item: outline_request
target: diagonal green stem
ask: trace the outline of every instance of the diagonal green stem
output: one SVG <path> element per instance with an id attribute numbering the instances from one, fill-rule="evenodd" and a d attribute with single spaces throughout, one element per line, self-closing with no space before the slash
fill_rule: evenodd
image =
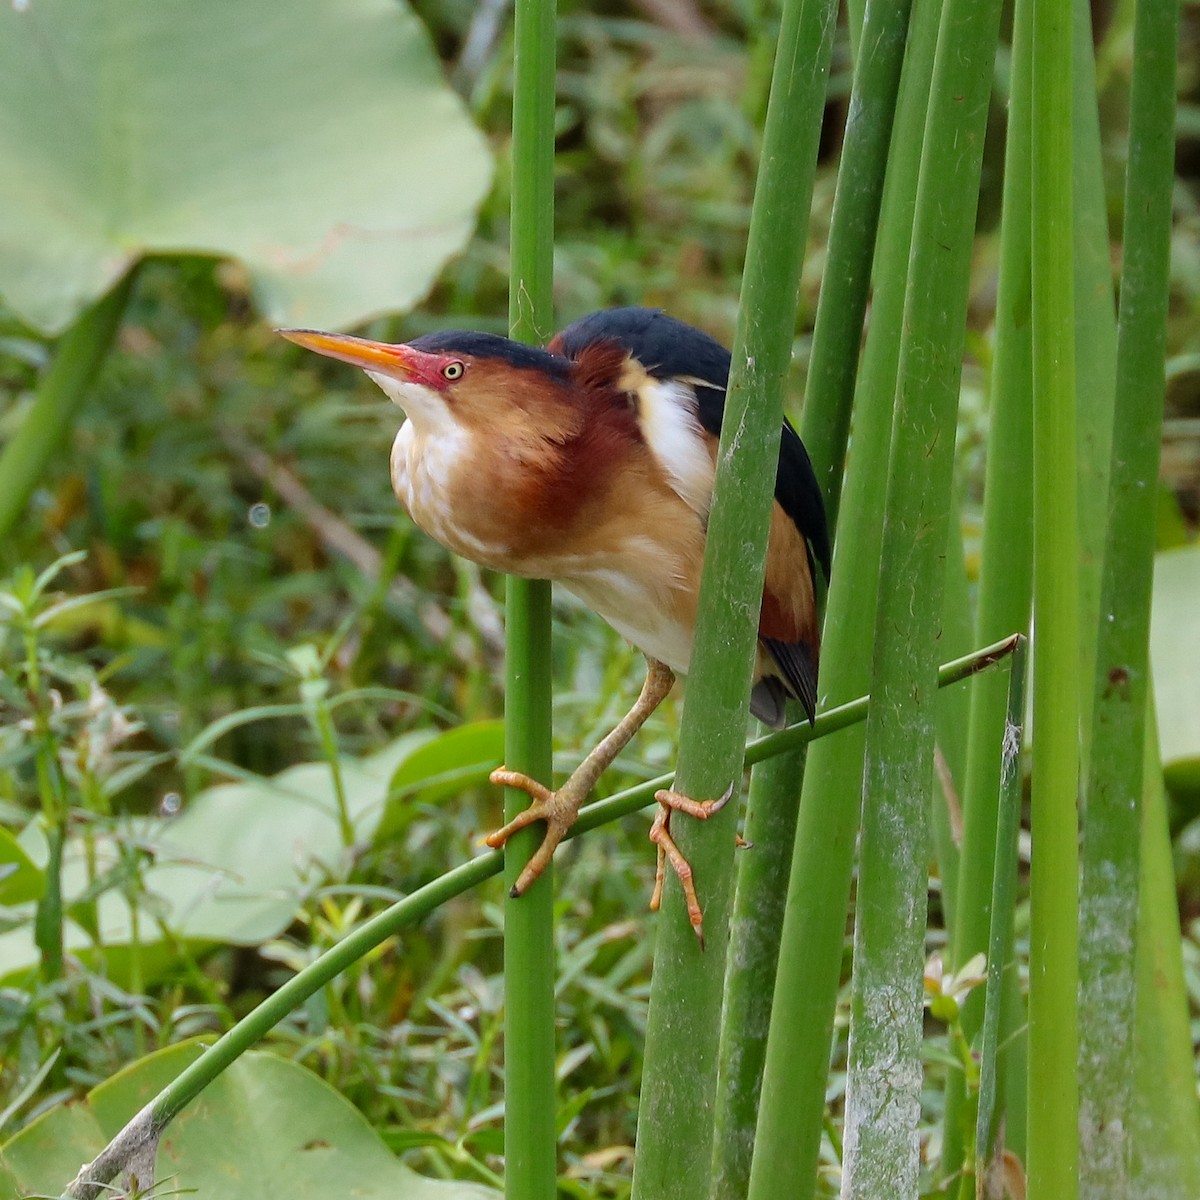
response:
<path id="1" fill-rule="evenodd" d="M 490 851 L 446 873 L 364 922 L 287 982 L 231 1028 L 162 1091 L 146 1107 L 97 1159 L 81 1170 L 79 1179 L 67 1192 L 63 1200 L 92 1200 L 124 1166 L 118 1143 L 132 1141 L 128 1130 L 139 1121 L 153 1128 L 156 1137 L 216 1077 L 312 995 L 383 942 L 423 919 L 442 905 L 504 870 L 504 854 Z M 751 765 L 864 721 L 871 700 L 864 696 L 821 714 L 813 726 L 805 721 L 749 743 L 745 750 L 745 763 Z M 586 807 L 567 836 L 572 838 L 652 804 L 655 791 L 674 784 L 674 775 L 665 774 Z M 951 686 L 1000 663 L 1015 649 L 1016 639 L 1010 638 L 943 665 L 938 676 L 939 687 Z"/>
<path id="2" fill-rule="evenodd" d="M 7 537 L 41 479 L 55 453 L 61 448 L 92 382 L 103 363 L 127 306 L 137 272 L 135 265 L 108 294 L 79 316 L 58 344 L 53 363 L 42 380 L 33 403 L 18 430 L 0 453 L 0 540 Z"/>
<path id="3" fill-rule="evenodd" d="M 1032 491 L 1027 467 L 1032 454 L 1030 287 L 1030 162 L 1031 44 L 1030 9 L 1019 7 L 1014 20 L 995 327 L 995 348 L 984 498 L 985 502 L 976 637 L 1018 629 L 1028 633 L 1032 596 Z M 993 917 L 991 906 L 1001 772 L 1000 743 L 1005 725 L 1007 696 L 1001 679 L 980 677 L 972 683 L 959 876 L 959 900 L 951 963 L 955 970 L 987 947 Z M 952 1177 L 961 1167 L 965 1147 L 960 1112 L 964 1086 L 960 1072 L 948 1078 L 943 1141 L 942 1177 Z M 965 1038 L 973 1040 L 982 1022 L 982 995 L 976 989 L 963 1001 L 961 1017 Z"/>
<path id="4" fill-rule="evenodd" d="M 823 492 L 831 529 L 836 519 L 872 259 L 908 21 L 909 3 L 872 5 L 854 80 L 851 108 L 856 115 L 847 127 L 833 212 L 825 278 L 818 307 L 801 430 Z M 728 966 L 722 1024 L 712 1195 L 743 1197 L 748 1189 L 761 1083 L 804 766 L 804 752 L 772 759 L 752 774 L 744 835 L 754 849 L 739 856 L 732 940 L 737 949 Z"/>

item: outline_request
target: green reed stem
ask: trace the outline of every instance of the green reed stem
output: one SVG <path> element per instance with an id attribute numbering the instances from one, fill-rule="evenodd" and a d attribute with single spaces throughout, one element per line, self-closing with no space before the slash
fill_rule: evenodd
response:
<path id="1" fill-rule="evenodd" d="M 833 0 L 785 0 L 757 179 L 707 540 L 697 625 L 679 759 L 680 790 L 695 798 L 718 797 L 739 774 L 762 592 L 767 532 L 782 418 L 782 393 L 792 345 L 800 275 L 836 11 Z M 735 804 L 710 821 L 674 823 L 673 834 L 691 863 L 707 916 L 708 950 L 705 954 L 690 930 L 677 881 L 668 880 L 658 934 L 648 1020 L 633 1196 L 638 1200 L 694 1199 L 709 1192 L 714 1106 L 696 1099 L 715 1096 L 733 872 Z"/>
<path id="2" fill-rule="evenodd" d="M 909 3 L 873 7 L 864 43 L 866 50 L 857 65 L 850 108 L 857 114 L 847 129 L 834 205 L 825 278 L 818 307 L 801 430 L 823 490 L 831 529 L 836 519 L 872 259 L 896 97 L 904 51 Z M 711 1195 L 743 1197 L 748 1189 L 773 992 L 806 754 L 801 751 L 765 762 L 752 776 L 744 834 L 753 849 L 739 856 L 732 940 L 735 950 L 727 967 Z"/>
<path id="3" fill-rule="evenodd" d="M 813 1194 L 821 1142 L 827 1079 L 861 798 L 862 727 L 815 742 L 808 758 L 795 840 L 749 1191 L 752 1200 L 776 1200 Z M 837 538 L 822 648 L 822 690 L 827 702 L 837 702 L 869 687 L 869 658 L 884 515 L 880 481 L 885 479 L 920 154 L 904 149 L 921 145 L 937 33 L 939 5 L 917 5 L 903 70 L 880 222 L 872 315 L 856 395 L 853 457 L 847 472 L 840 527 L 853 535 Z M 800 428 L 806 438 L 811 432 L 806 420 Z"/>
<path id="4" fill-rule="evenodd" d="M 1179 4 L 1167 1 L 1136 7 L 1117 358 L 1116 392 L 1106 541 L 1098 627 L 1092 738 L 1088 773 L 1080 903 L 1080 1180 L 1082 1193 L 1098 1200 L 1117 1200 L 1130 1194 L 1137 943 L 1145 722 L 1149 682 L 1148 648 L 1163 407 L 1175 134 L 1175 70 Z"/>
<path id="5" fill-rule="evenodd" d="M 879 698 L 867 721 L 859 884 L 856 914 L 842 1193 L 844 1200 L 915 1199 L 919 1164 L 917 1128 L 920 1119 L 922 986 L 928 859 L 927 819 L 934 741 L 936 654 L 944 585 L 944 562 L 965 319 L 983 144 L 1001 4 L 949 0 L 943 5 L 921 162 L 890 458 L 875 640 L 873 689 Z"/>
<path id="6" fill-rule="evenodd" d="M 554 1015 L 553 873 L 550 867 L 523 897 L 505 902 L 505 1185 L 507 1200 L 552 1200 L 556 1193 L 556 1103 Z M 555 88 L 555 0 L 517 0 L 515 7 L 509 328 L 513 338 L 538 344 L 548 339 L 553 327 L 554 132 Z M 551 708 L 550 583 L 509 577 L 506 587 L 507 626 L 505 755 L 507 767 L 549 782 L 552 773 Z M 505 851 L 505 880 L 511 886 L 545 831 L 538 824 L 511 839 Z M 525 792 L 505 790 L 505 817 L 510 820 L 530 802 Z"/>
<path id="7" fill-rule="evenodd" d="M 1029 1031 L 1028 1183 L 1030 1200 L 1073 1200 L 1078 1193 L 1077 1058 L 1077 797 L 1079 777 L 1079 541 L 1076 492 L 1075 325 L 1073 241 L 1072 70 L 1071 10 L 1068 6 L 1035 3 L 1032 18 L 1032 307 L 1034 427 L 1034 702 Z"/>
<path id="8" fill-rule="evenodd" d="M 1017 897 L 1018 849 L 1022 795 L 1021 759 L 1027 684 L 1028 644 L 1023 635 L 1012 655 L 1004 727 L 1001 733 L 999 795 L 994 841 L 990 925 L 987 952 L 987 973 L 980 1056 L 980 1079 L 974 1152 L 975 1170 L 981 1178 L 992 1155 L 997 1122 L 1002 1029 L 1001 1020 L 1006 974 L 1017 970 L 1012 953 L 1013 930 L 1012 913 Z M 975 1195 L 974 1181 L 965 1172 L 959 1194 Z"/>
<path id="9" fill-rule="evenodd" d="M 1144 798 L 1142 806 L 1140 909 L 1137 943 L 1136 1059 L 1135 1068 L 1136 1099 L 1133 1108 L 1133 1161 L 1131 1174 L 1137 1185 L 1128 1194 L 1158 1200 L 1189 1200 L 1200 1195 L 1200 1112 L 1197 1105 L 1188 993 L 1184 979 L 1174 857 L 1152 695 L 1148 702 L 1144 763 Z"/>
<path id="10" fill-rule="evenodd" d="M 975 637 L 997 636 L 1012 629 L 1028 633 L 1032 599 L 1032 495 L 1028 467 L 1032 454 L 1030 284 L 1031 10 L 1019 6 L 1014 19 L 995 325 L 995 345 L 984 499 L 984 522 Z M 987 947 L 994 920 L 992 871 L 997 847 L 1003 738 L 1008 696 L 1002 680 L 980 677 L 972 683 L 957 914 L 950 965 L 956 970 Z M 964 1080 L 957 1071 L 948 1078 L 943 1136 L 942 1177 L 952 1177 L 961 1167 L 965 1148 L 960 1113 Z M 961 1018 L 965 1038 L 973 1042 L 983 1018 L 983 994 L 977 989 L 963 1000 Z"/>

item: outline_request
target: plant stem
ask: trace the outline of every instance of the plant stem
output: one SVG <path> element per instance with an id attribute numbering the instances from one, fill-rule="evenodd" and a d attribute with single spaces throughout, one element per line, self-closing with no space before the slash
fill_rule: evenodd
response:
<path id="1" fill-rule="evenodd" d="M 1079 781 L 1079 546 L 1076 473 L 1074 257 L 1065 250 L 1073 246 L 1072 77 L 1072 16 L 1068 6 L 1034 3 L 1032 21 L 1032 308 L 1034 426 L 1034 698 L 1029 1031 L 1030 1098 L 1028 1120 L 1028 1179 L 1030 1200 L 1074 1200 L 1078 1183 L 1077 1009 L 1077 797 Z"/>
<path id="2" fill-rule="evenodd" d="M 927 820 L 934 741 L 936 653 L 944 587 L 947 524 L 966 311 L 982 153 L 1001 4 L 948 0 L 942 11 L 917 198 L 889 470 L 875 638 L 873 691 L 879 696 L 867 720 L 859 883 L 856 912 L 842 1191 L 843 1200 L 909 1199 L 917 1196 L 919 1162 L 917 1128 L 920 1119 L 922 976 L 927 885 Z"/>
<path id="3" fill-rule="evenodd" d="M 749 1193 L 753 1200 L 780 1200 L 813 1193 L 821 1142 L 826 1089 L 861 797 L 863 731 L 856 728 L 839 737 L 819 739 L 809 753 L 797 827 L 771 1019 Z M 918 4 L 903 70 L 892 141 L 897 150 L 891 157 L 882 204 L 873 309 L 857 391 L 854 424 L 854 455 L 847 472 L 840 527 L 854 534 L 837 538 L 822 649 L 822 687 L 825 703 L 842 701 L 869 686 L 869 649 L 874 616 L 883 509 L 879 480 L 885 479 L 919 157 L 911 148 L 921 143 L 938 23 L 939 4 Z M 810 434 L 807 418 L 800 427 L 805 438 Z"/>
<path id="4" fill-rule="evenodd" d="M 54 456 L 68 436 L 77 413 L 109 349 L 126 308 L 137 271 L 136 265 L 116 284 L 110 292 L 81 315 L 59 341 L 52 364 L 39 385 L 35 399 L 17 431 L 0 454 L 0 541 L 8 536 Z"/>
<path id="5" fill-rule="evenodd" d="M 782 393 L 793 341 L 798 290 L 836 13 L 834 0 L 785 0 L 760 158 L 710 515 L 679 761 L 679 790 L 699 799 L 719 797 L 739 774 L 763 584 L 768 525 L 782 420 Z M 707 912 L 708 948 L 705 954 L 685 919 L 681 889 L 668 880 L 658 932 L 648 1020 L 633 1195 L 636 1200 L 691 1200 L 709 1193 L 722 1000 L 733 874 L 735 808 L 731 805 L 706 823 L 675 821 L 672 834 L 691 863 Z"/>
<path id="6" fill-rule="evenodd" d="M 1137 943 L 1136 1061 L 1135 1066 L 1136 1101 L 1133 1110 L 1133 1177 L 1138 1183 L 1135 1195 L 1160 1200 L 1190 1200 L 1200 1194 L 1200 1113 L 1197 1108 L 1188 996 L 1184 978 L 1174 859 L 1152 696 L 1148 700 L 1144 762 L 1144 802 L 1142 808 L 1140 910 Z"/>
<path id="7" fill-rule="evenodd" d="M 1080 902 L 1080 1185 L 1085 1196 L 1108 1200 L 1129 1196 L 1130 1180 L 1141 815 L 1146 706 L 1149 688 L 1148 647 L 1165 374 L 1165 351 L 1175 132 L 1175 70 L 1179 4 L 1166 0 L 1136 7 L 1116 376 L 1116 399 L 1096 665 Z"/>
<path id="8" fill-rule="evenodd" d="M 1021 5 L 1015 10 L 1000 241 L 1000 261 L 995 320 L 995 344 L 984 498 L 984 512 L 976 638 L 998 636 L 1013 629 L 1028 633 L 1032 598 L 1032 491 L 1027 467 L 1032 455 L 1030 287 L 1030 201 L 1031 9 Z M 987 947 L 992 923 L 993 867 L 997 847 L 1003 736 L 1008 698 L 1001 679 L 979 677 L 972 683 L 963 810 L 963 835 L 959 869 L 959 902 L 950 965 L 954 971 Z M 961 1076 L 955 1073 L 948 1078 L 943 1136 L 942 1178 L 950 1178 L 960 1169 L 965 1148 L 959 1110 L 963 1095 Z M 983 996 L 977 989 L 963 1000 L 961 1015 L 965 1037 L 973 1041 L 983 1019 Z"/>
<path id="9" fill-rule="evenodd" d="M 817 312 L 801 431 L 823 493 L 830 529 L 835 525 L 878 218 L 908 23 L 909 2 L 874 6 L 856 69 L 851 104 L 855 117 L 847 126 L 832 217 L 826 273 Z M 770 760 L 753 773 L 747 807 L 746 837 L 754 849 L 739 856 L 732 939 L 735 949 L 727 969 L 721 1040 L 712 1195 L 743 1197 L 748 1187 L 776 970 L 806 754 L 799 751 Z"/>
<path id="10" fill-rule="evenodd" d="M 987 955 L 987 977 L 983 1018 L 978 1104 L 974 1151 L 974 1168 L 982 1178 L 992 1154 L 999 1086 L 1002 1005 L 1005 989 L 1005 974 L 1017 970 L 1012 958 L 1012 912 L 1017 892 L 1018 853 L 1022 792 L 1021 753 L 1024 727 L 1028 653 L 1026 640 L 1022 635 L 1011 659 L 1005 723 L 1001 737 L 1001 766 L 992 870 L 991 914 Z"/>
<path id="11" fill-rule="evenodd" d="M 554 1011 L 553 872 L 549 867 L 523 897 L 505 902 L 505 1185 L 507 1200 L 552 1200 L 556 1193 L 556 1084 L 554 1072 Z M 555 43 L 555 0 L 517 0 L 515 10 L 509 330 L 515 339 L 537 343 L 548 339 L 553 321 Z M 552 773 L 551 710 L 550 583 L 509 577 L 506 587 L 507 626 L 505 755 L 507 767 L 549 782 Z M 505 880 L 510 887 L 538 845 L 544 831 L 536 826 L 513 837 L 505 849 Z M 509 788 L 505 794 L 505 817 L 510 820 L 529 803 L 529 796 Z"/>
<path id="12" fill-rule="evenodd" d="M 273 993 L 220 1038 L 151 1101 L 130 1125 L 144 1118 L 159 1134 L 210 1082 L 306 1000 L 380 944 L 504 869 L 504 854 L 492 850 L 454 868 L 358 926 Z M 750 743 L 746 748 L 746 764 L 753 764 L 864 720 L 871 700 L 865 696 L 821 714 L 814 725 L 806 720 Z M 586 807 L 566 837 L 572 838 L 652 804 L 655 791 L 673 785 L 674 775 L 665 774 Z M 939 687 L 950 686 L 996 666 L 1015 650 L 1016 639 L 1010 638 L 943 665 L 939 671 Z M 94 1197 L 123 1167 L 112 1146 L 125 1134 L 124 1130 L 102 1154 L 80 1172 L 79 1181 L 67 1191 L 70 1198 Z"/>

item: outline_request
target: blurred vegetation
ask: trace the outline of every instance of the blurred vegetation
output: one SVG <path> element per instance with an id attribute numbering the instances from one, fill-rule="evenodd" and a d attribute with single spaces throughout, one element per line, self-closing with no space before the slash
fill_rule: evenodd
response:
<path id="1" fill-rule="evenodd" d="M 60 781 L 72 833 L 112 848 L 111 867 L 68 915 L 86 932 L 104 892 L 139 898 L 154 913 L 144 880 L 158 853 L 144 819 L 184 813 L 216 783 L 275 774 L 297 763 L 364 757 L 410 732 L 485 722 L 501 713 L 500 581 L 450 557 L 398 514 L 385 465 L 398 414 L 365 377 L 284 345 L 252 311 L 246 274 L 233 262 L 169 257 L 143 265 L 113 354 L 19 527 L 0 550 L 0 590 L 15 598 L 0 615 L 0 819 L 15 835 L 45 803 L 48 763 Z M 660 306 L 730 342 L 770 59 L 773 6 L 712 0 L 561 5 L 556 272 L 559 324 L 598 307 L 633 302 Z M 378 902 L 409 891 L 465 857 L 501 813 L 498 792 L 480 786 L 418 799 L 386 835 L 347 843 L 297 886 L 287 927 L 257 946 L 197 943 L 170 957 L 86 954 L 54 978 L 0 959 L 0 1133 L 10 1134 L 60 1099 L 82 1092 L 146 1050 L 224 1028 Z M 413 1166 L 435 1176 L 488 1180 L 500 1148 L 500 889 L 492 882 L 380 951 L 276 1031 L 270 1046 L 315 1069 L 354 1102 Z M 576 841 L 559 876 L 561 1162 L 579 1196 L 628 1193 L 654 924 L 645 910 L 655 863 L 641 820 Z M 417 3 L 451 79 L 491 141 L 499 175 L 474 237 L 415 312 L 370 324 L 365 334 L 397 341 L 445 326 L 505 330 L 508 288 L 506 154 L 511 58 L 504 0 Z M 1200 3 L 1184 4 L 1161 546 L 1180 546 L 1200 537 Z M 556 606 L 556 742 L 566 764 L 625 708 L 641 660 L 600 623 L 560 595 Z M 987 158 L 958 453 L 969 567 L 977 549 L 996 249 L 990 224 L 998 207 L 1006 79 L 1000 65 Z M 1111 228 L 1119 230 L 1130 41 L 1128 4 L 1094 3 Z M 848 84 L 849 43 L 840 30 L 796 341 L 794 399 L 801 395 Z M 1181 790 L 1174 815 L 1194 1033 L 1200 1036 L 1200 800 Z M 0 308 L 0 441 L 16 428 L 53 349 Z M 664 770 L 672 759 L 678 700 L 664 707 L 600 786 L 607 792 Z M 931 1071 L 954 1060 L 945 1036 L 930 1028 Z M 29 910 L 0 907 L 0 931 L 28 929 Z M 75 550 L 40 597 L 30 592 L 36 574 Z M 229 717 L 268 706 L 284 710 L 242 724 Z M 93 599 L 36 620 L 64 596 Z M 200 755 L 195 739 L 225 720 Z M 315 687 L 329 721 L 313 720 Z"/>

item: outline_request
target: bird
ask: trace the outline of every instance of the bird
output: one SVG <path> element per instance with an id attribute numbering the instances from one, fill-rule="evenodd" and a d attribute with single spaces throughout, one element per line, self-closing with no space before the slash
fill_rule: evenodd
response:
<path id="1" fill-rule="evenodd" d="M 448 330 L 393 344 L 309 329 L 280 329 L 279 334 L 303 348 L 360 367 L 406 415 L 390 452 L 392 490 L 418 528 L 451 551 L 495 571 L 552 580 L 579 598 L 647 658 L 647 676 L 634 706 L 557 789 L 503 766 L 491 773 L 492 783 L 524 790 L 531 805 L 484 840 L 498 849 L 517 831 L 541 820 L 546 834 L 511 890 L 518 897 L 542 874 L 596 782 L 690 667 L 705 539 L 730 365 L 730 352 L 713 337 L 657 309 L 624 306 L 582 316 L 540 348 L 487 332 Z M 786 700 L 798 700 L 810 722 L 815 716 L 819 657 L 818 568 L 828 584 L 831 552 L 822 494 L 804 445 L 786 418 L 781 429 L 750 710 L 772 728 L 786 724 Z M 681 880 L 690 924 L 703 945 L 703 916 L 690 866 L 669 832 L 672 811 L 706 819 L 728 802 L 733 786 L 722 796 L 702 802 L 664 788 L 650 836 L 658 851 L 651 909 L 659 907 L 667 863 Z"/>

